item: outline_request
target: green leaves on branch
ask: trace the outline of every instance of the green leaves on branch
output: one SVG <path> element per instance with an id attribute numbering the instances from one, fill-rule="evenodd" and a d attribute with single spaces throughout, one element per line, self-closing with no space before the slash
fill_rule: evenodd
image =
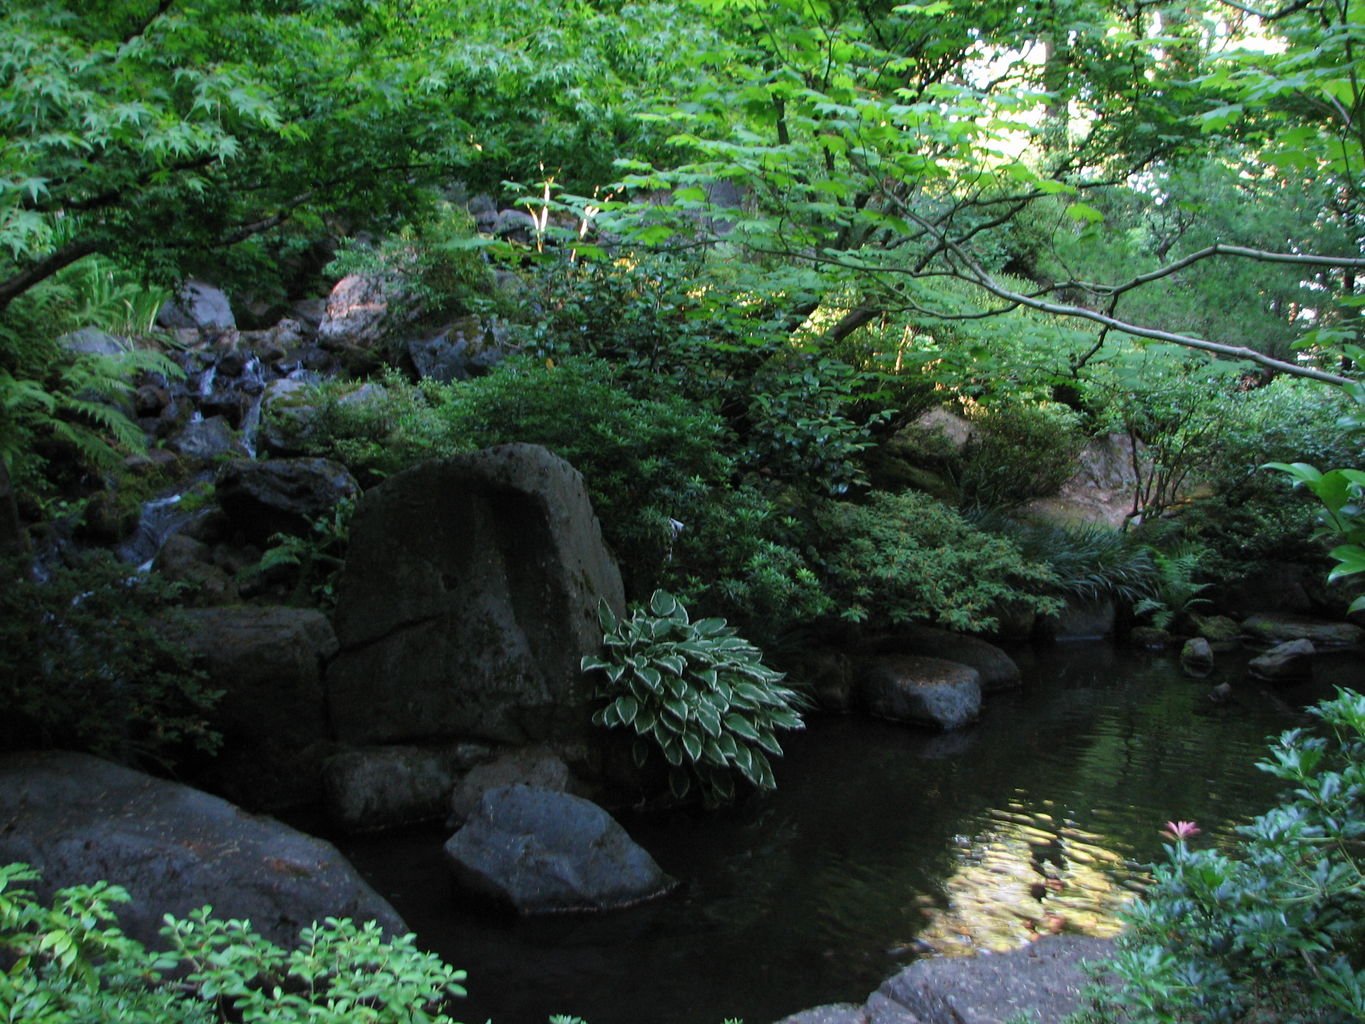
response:
<path id="1" fill-rule="evenodd" d="M 1324 472 L 1306 463 L 1267 463 L 1264 468 L 1274 469 L 1290 476 L 1296 486 L 1304 486 L 1318 498 L 1323 508 L 1321 536 L 1341 539 L 1344 543 L 1333 546 L 1329 554 L 1337 563 L 1328 576 L 1329 582 L 1365 572 L 1365 470 L 1337 469 Z M 1349 610 L 1353 612 L 1365 609 L 1365 594 L 1352 600 Z"/>
<path id="2" fill-rule="evenodd" d="M 1186 840 L 1196 832 L 1176 829 L 1165 862 L 1155 867 L 1153 885 L 1125 914 L 1127 927 L 1106 970 L 1118 984 L 1100 996 L 1101 1019 L 1145 1022 L 1287 1020 L 1324 1024 L 1365 1019 L 1365 882 L 1360 851 L 1365 838 L 1365 696 L 1341 689 L 1334 698 L 1309 709 L 1321 728 L 1284 732 L 1258 766 L 1289 786 L 1282 802 L 1244 827 L 1232 849 L 1194 849 Z"/>
<path id="3" fill-rule="evenodd" d="M 102 882 L 57 890 L 50 904 L 40 902 L 26 884 L 38 881 L 38 874 L 21 864 L 0 865 L 0 955 L 13 969 L 0 972 L 0 1019 L 33 1024 L 214 1024 L 230 1021 L 246 1024 L 454 1024 L 444 1011 L 450 1000 L 464 995 L 464 973 L 417 949 L 414 935 L 386 939 L 378 924 L 331 918 L 302 929 L 297 943 L 287 950 L 255 933 L 247 921 L 214 919 L 208 906 L 180 920 L 167 914 L 162 932 L 167 948 L 162 952 L 151 951 L 121 931 L 114 912 L 130 899 L 125 890 Z"/>
<path id="4" fill-rule="evenodd" d="M 782 754 L 775 731 L 802 728 L 800 695 L 779 683 L 784 675 L 763 664 L 761 652 L 718 617 L 691 621 L 684 606 L 662 589 L 653 594 L 646 609 L 637 607 L 628 619 L 620 620 L 603 601 L 599 606 L 599 619 L 604 631 L 605 657 L 584 656 L 581 669 L 600 673 L 597 693 L 609 702 L 592 716 L 595 725 L 633 730 L 637 737 L 637 760 L 643 762 L 650 746 L 656 747 L 668 764 L 671 790 L 679 798 L 695 786 L 709 805 L 734 799 L 734 774 L 763 790 L 776 787 L 768 756 Z"/>

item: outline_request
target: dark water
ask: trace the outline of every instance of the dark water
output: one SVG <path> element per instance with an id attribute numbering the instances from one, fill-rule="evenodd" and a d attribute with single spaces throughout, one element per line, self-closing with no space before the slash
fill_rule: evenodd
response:
<path id="1" fill-rule="evenodd" d="M 1172 819 L 1196 820 L 1204 831 L 1196 842 L 1227 842 L 1235 826 L 1270 806 L 1280 784 L 1254 767 L 1269 736 L 1307 721 L 1300 709 L 1344 685 L 1365 685 L 1360 653 L 1323 659 L 1312 682 L 1288 691 L 1250 683 L 1226 654 L 1212 680 L 1183 678 L 1174 660 L 1086 643 L 1015 652 L 1026 677 L 1022 690 L 992 696 L 977 727 L 945 736 L 858 718 L 818 718 L 788 740 L 777 769 L 778 791 L 721 813 L 676 813 L 621 822 L 684 887 L 668 900 L 612 915 L 521 920 L 474 911 L 452 889 L 439 855 L 442 834 L 416 834 L 353 845 L 348 851 L 359 868 L 398 908 L 426 946 L 469 973 L 469 995 L 456 1012 L 468 1024 L 544 1024 L 550 1013 L 576 1014 L 592 1024 L 720 1024 L 727 1016 L 762 1024 L 822 1002 L 861 1001 L 884 978 L 917 957 L 1014 948 L 1048 927 L 1104 935 L 1115 931 L 1115 912 L 1143 882 L 1142 866 L 1161 856 L 1161 824 Z M 1210 686 L 1224 678 L 1235 686 L 1234 702 L 1221 708 L 1207 699 Z"/>

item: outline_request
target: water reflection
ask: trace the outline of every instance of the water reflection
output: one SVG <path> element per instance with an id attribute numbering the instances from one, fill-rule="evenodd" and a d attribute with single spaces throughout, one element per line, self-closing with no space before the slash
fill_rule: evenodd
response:
<path id="1" fill-rule="evenodd" d="M 885 977 L 916 957 L 1013 948 L 1050 929 L 1112 935 L 1117 911 L 1144 882 L 1143 866 L 1161 856 L 1160 828 L 1167 819 L 1198 820 L 1202 842 L 1228 842 L 1237 826 L 1271 805 L 1278 783 L 1253 767 L 1268 736 L 1303 721 L 1296 709 L 1330 694 L 1330 682 L 1363 681 L 1359 654 L 1325 662 L 1317 683 L 1286 693 L 1247 683 L 1227 658 L 1220 675 L 1196 682 L 1183 677 L 1173 659 L 1128 654 L 1103 644 L 1076 644 L 1020 654 L 1026 684 L 1019 692 L 993 696 L 979 725 L 948 737 L 854 718 L 818 720 L 787 743 L 775 793 L 719 814 L 680 813 L 621 822 L 685 886 L 671 899 L 617 915 L 521 921 L 476 913 L 452 891 L 439 855 L 440 835 L 358 843 L 352 850 L 359 866 L 403 912 L 424 943 L 470 973 L 470 999 L 458 1017 L 501 1024 L 543 1024 L 550 1012 L 574 1013 L 594 1024 L 628 1024 L 643 1017 L 662 1024 L 715 1024 L 732 1015 L 759 1024 L 820 1003 L 861 1000 Z M 1209 689 L 1223 678 L 1234 682 L 1234 701 L 1220 708 L 1208 699 Z"/>

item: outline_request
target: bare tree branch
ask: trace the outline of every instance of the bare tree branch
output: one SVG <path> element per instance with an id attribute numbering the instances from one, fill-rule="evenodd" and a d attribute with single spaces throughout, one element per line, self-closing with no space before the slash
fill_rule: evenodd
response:
<path id="1" fill-rule="evenodd" d="M 1279 372 L 1339 385 L 1352 384 L 1351 379 L 1324 371 L 1276 359 L 1250 348 L 1219 343 L 1204 339 L 1129 323 L 1107 314 L 1079 306 L 1052 302 L 1022 294 L 1000 283 L 957 243 L 940 235 L 942 245 L 966 268 L 963 277 L 1004 301 L 1056 316 L 1084 319 L 1128 335 L 1166 342 L 1256 363 Z M 921 226 L 937 234 L 932 225 L 920 220 Z M 1260 251 L 1246 249 L 1247 254 Z"/>
<path id="2" fill-rule="evenodd" d="M 68 266 L 97 251 L 97 246 L 89 240 L 79 239 L 61 248 L 42 260 L 0 282 L 0 312 L 4 311 L 15 298 L 33 286 Z"/>

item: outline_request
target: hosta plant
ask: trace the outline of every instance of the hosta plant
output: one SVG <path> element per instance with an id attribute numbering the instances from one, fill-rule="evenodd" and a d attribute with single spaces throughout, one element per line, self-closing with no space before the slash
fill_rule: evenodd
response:
<path id="1" fill-rule="evenodd" d="M 609 728 L 630 728 L 636 733 L 636 762 L 643 763 L 652 744 L 669 764 L 670 789 L 680 798 L 695 786 L 710 806 L 733 798 L 735 774 L 762 790 L 776 787 L 768 755 L 781 755 L 776 730 L 802 728 L 800 695 L 781 684 L 783 674 L 763 664 L 761 652 L 719 617 L 691 621 L 684 606 L 666 591 L 655 591 L 646 607 L 636 607 L 628 619 L 620 620 L 604 602 L 599 605 L 599 619 L 604 632 L 605 657 L 585 656 L 581 669 L 601 673 L 597 694 L 608 702 L 594 714 L 593 723 Z"/>

